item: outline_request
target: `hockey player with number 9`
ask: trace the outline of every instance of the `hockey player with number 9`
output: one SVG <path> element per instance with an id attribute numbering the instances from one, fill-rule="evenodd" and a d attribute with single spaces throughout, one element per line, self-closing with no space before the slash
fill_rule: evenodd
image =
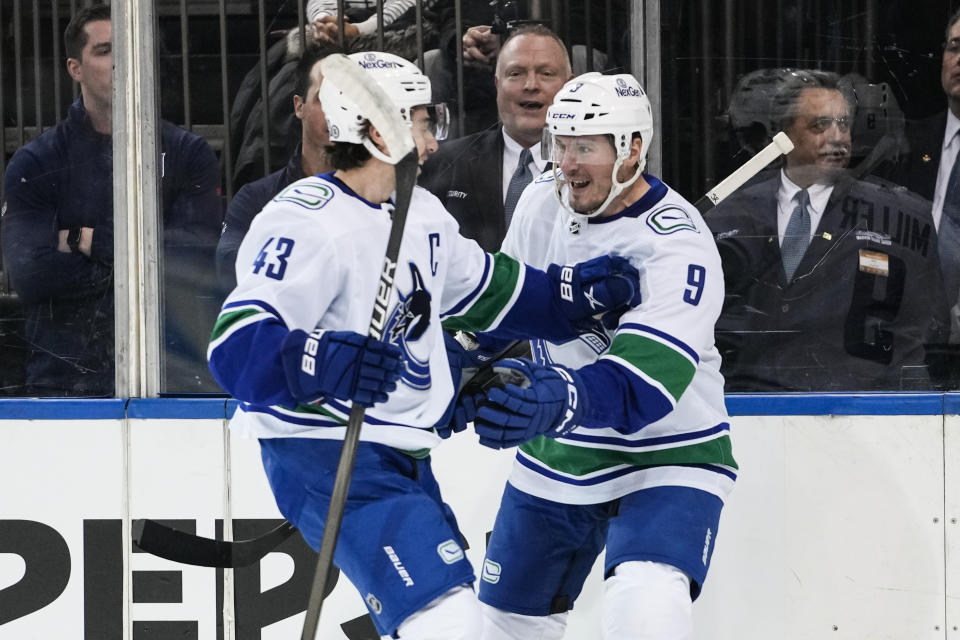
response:
<path id="1" fill-rule="evenodd" d="M 213 331 L 208 357 L 217 381 L 241 403 L 231 422 L 232 432 L 259 438 L 263 464 L 280 511 L 315 549 L 320 545 L 345 428 L 353 402 L 367 407 L 334 561 L 362 595 L 380 634 L 406 640 L 470 640 L 479 637 L 479 607 L 471 587 L 474 579 L 453 514 L 443 501 L 431 470 L 429 452 L 441 439 L 435 428 L 454 394 L 440 321 L 465 329 L 491 329 L 517 337 L 540 335 L 559 341 L 575 337 L 596 313 L 620 313 L 637 300 L 638 274 L 624 259 L 605 258 L 582 265 L 535 270 L 507 256 L 486 254 L 476 243 L 459 235 L 456 223 L 432 194 L 418 187 L 412 192 L 393 285 L 388 291 L 378 286 L 393 211 L 397 150 L 389 148 L 389 137 L 370 122 L 375 103 L 354 98 L 325 72 L 319 94 L 330 130 L 330 158 L 337 171 L 300 180 L 276 196 L 253 222 L 239 250 L 236 264 L 237 286 L 227 299 Z M 396 131 L 410 127 L 421 162 L 434 149 L 443 110 L 430 105 L 430 83 L 413 64 L 390 54 L 368 52 L 349 56 L 385 90 L 391 116 L 381 119 Z M 383 315 L 373 315 L 384 340 L 367 337 L 375 297 Z"/>
<path id="2" fill-rule="evenodd" d="M 536 340 L 531 344 L 534 361 L 513 358 L 494 365 L 511 384 L 485 391 L 474 424 L 482 443 L 495 448 L 520 445 L 487 550 L 478 594 L 484 605 L 484 640 L 561 639 L 566 619 L 599 552 L 606 546 L 603 637 L 612 640 L 685 640 L 692 637 L 691 604 L 702 588 L 713 552 L 721 508 L 736 478 L 714 332 L 724 293 L 720 259 L 711 234 L 696 208 L 658 179 L 643 172 L 653 130 L 650 102 L 633 76 L 588 73 L 566 83 L 549 108 L 542 147 L 554 166 L 523 191 L 502 250 L 533 266 L 580 261 L 608 253 L 627 257 L 640 273 L 642 302 L 622 316 L 614 330 L 595 328 L 573 341 Z"/>

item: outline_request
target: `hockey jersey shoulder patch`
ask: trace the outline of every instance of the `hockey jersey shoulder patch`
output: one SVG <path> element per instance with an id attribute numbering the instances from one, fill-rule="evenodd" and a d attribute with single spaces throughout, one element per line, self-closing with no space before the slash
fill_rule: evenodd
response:
<path id="1" fill-rule="evenodd" d="M 335 192 L 326 182 L 315 179 L 304 179 L 290 185 L 273 198 L 275 202 L 288 202 L 308 210 L 318 210 L 325 206 L 335 196 Z"/>
<path id="2" fill-rule="evenodd" d="M 688 213 L 681 208 L 674 205 L 666 205 L 654 211 L 647 217 L 646 224 L 656 233 L 660 235 L 668 235 L 682 231 L 692 231 L 699 234 L 700 232 L 695 223 Z"/>

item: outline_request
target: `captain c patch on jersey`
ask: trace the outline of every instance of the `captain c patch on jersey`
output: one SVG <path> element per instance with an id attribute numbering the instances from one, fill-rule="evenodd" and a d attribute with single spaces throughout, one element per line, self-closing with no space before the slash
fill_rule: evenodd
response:
<path id="1" fill-rule="evenodd" d="M 687 212 L 676 206 L 669 205 L 651 213 L 648 217 L 646 223 L 655 233 L 662 235 L 668 235 L 685 230 L 689 230 L 699 234 L 699 231 Z"/>
<path id="2" fill-rule="evenodd" d="M 384 340 L 400 347 L 404 354 L 405 368 L 400 380 L 412 388 L 423 390 L 431 387 L 429 360 L 431 345 L 420 341 L 430 324 L 432 296 L 425 286 L 423 278 L 415 263 L 409 262 L 412 287 L 406 294 L 398 288 L 399 301 L 391 312 L 384 333 Z"/>

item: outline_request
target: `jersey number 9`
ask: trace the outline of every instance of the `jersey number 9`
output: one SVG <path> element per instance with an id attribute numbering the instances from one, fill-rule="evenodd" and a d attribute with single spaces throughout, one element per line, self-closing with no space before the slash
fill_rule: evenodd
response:
<path id="1" fill-rule="evenodd" d="M 706 269 L 701 265 L 690 264 L 688 268 L 687 280 L 687 284 L 690 288 L 685 289 L 683 297 L 684 301 L 693 306 L 697 306 L 701 298 L 705 282 Z"/>

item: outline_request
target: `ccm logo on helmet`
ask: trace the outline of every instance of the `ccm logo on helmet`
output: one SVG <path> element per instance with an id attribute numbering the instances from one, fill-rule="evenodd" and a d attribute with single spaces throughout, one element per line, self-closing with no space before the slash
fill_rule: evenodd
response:
<path id="1" fill-rule="evenodd" d="M 571 119 L 575 118 L 575 114 L 565 113 L 555 113 L 551 115 L 551 119 Z"/>

